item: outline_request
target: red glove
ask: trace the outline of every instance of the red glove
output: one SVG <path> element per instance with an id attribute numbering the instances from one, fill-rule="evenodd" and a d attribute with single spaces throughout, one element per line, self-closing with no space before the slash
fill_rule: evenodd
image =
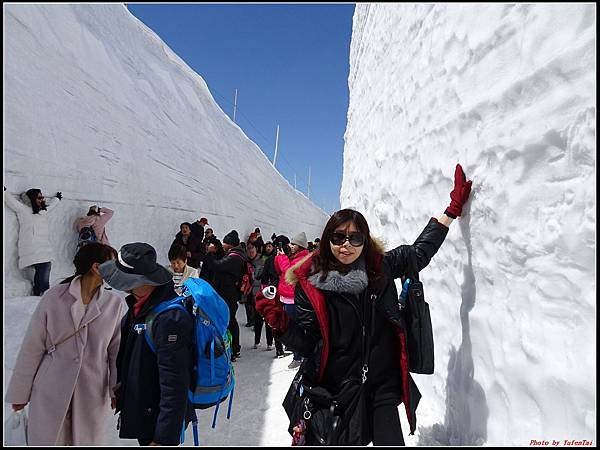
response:
<path id="1" fill-rule="evenodd" d="M 287 329 L 289 320 L 288 316 L 285 312 L 282 305 L 277 298 L 270 300 L 264 297 L 263 293 L 260 290 L 256 295 L 255 304 L 255 308 L 263 317 L 265 321 L 273 330 L 278 332 L 279 335 L 283 334 Z"/>
<path id="2" fill-rule="evenodd" d="M 463 206 L 467 202 L 471 190 L 472 180 L 466 181 L 466 177 L 460 164 L 456 165 L 454 180 L 454 189 L 450 192 L 451 201 L 449 206 L 445 211 L 446 215 L 454 219 L 461 215 Z"/>

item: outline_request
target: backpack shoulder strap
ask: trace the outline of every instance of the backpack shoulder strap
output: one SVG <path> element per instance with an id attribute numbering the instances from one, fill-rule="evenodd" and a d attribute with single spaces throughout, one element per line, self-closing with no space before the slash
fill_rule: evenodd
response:
<path id="1" fill-rule="evenodd" d="M 147 314 L 144 324 L 139 324 L 134 327 L 138 333 L 144 331 L 146 341 L 153 353 L 156 353 L 154 342 L 154 337 L 153 328 L 156 318 L 162 313 L 168 310 L 175 309 L 180 309 L 188 312 L 184 305 L 182 303 L 183 298 L 179 297 L 169 301 L 159 303 L 154 309 Z"/>

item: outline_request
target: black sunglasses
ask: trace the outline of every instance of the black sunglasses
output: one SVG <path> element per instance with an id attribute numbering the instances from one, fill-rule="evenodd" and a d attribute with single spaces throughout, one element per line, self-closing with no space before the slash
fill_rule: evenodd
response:
<path id="1" fill-rule="evenodd" d="M 365 244 L 365 236 L 360 232 L 354 232 L 347 235 L 343 233 L 335 232 L 331 235 L 330 242 L 334 245 L 343 245 L 347 239 L 351 246 L 355 247 L 359 247 Z"/>

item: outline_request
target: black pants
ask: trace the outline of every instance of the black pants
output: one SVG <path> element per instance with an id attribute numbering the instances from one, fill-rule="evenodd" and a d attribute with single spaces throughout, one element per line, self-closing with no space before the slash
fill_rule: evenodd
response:
<path id="1" fill-rule="evenodd" d="M 373 442 L 373 446 L 403 446 L 405 445 L 400 422 L 398 407 L 394 405 L 385 405 L 374 409 L 372 418 Z"/>
<path id="2" fill-rule="evenodd" d="M 264 321 L 263 317 L 257 312 L 255 312 L 254 317 L 254 342 L 257 346 L 260 343 L 262 330 Z M 273 343 L 273 336 L 271 327 L 267 324 L 265 324 L 265 330 L 267 345 L 271 346 Z"/>
<path id="3" fill-rule="evenodd" d="M 297 314 L 297 310 L 295 305 L 293 304 L 285 304 L 284 302 L 283 306 L 285 311 L 290 319 L 291 320 L 295 322 L 296 320 Z M 296 361 L 301 361 L 302 359 L 301 355 L 299 353 L 295 352 L 293 354 L 293 359 Z"/>
<path id="4" fill-rule="evenodd" d="M 239 336 L 239 326 L 236 318 L 236 314 L 238 306 L 237 302 L 227 302 L 228 304 L 230 315 L 229 321 L 228 328 L 232 336 L 232 354 L 235 355 L 241 351 Z"/>
<path id="5" fill-rule="evenodd" d="M 139 445 L 142 446 L 148 446 L 152 441 L 152 439 L 147 439 L 139 438 L 138 441 Z"/>
<path id="6" fill-rule="evenodd" d="M 253 325 L 255 320 L 255 315 L 257 314 L 255 310 L 255 301 L 253 293 L 246 295 L 246 299 L 244 304 L 246 315 L 247 322 L 245 323 Z"/>

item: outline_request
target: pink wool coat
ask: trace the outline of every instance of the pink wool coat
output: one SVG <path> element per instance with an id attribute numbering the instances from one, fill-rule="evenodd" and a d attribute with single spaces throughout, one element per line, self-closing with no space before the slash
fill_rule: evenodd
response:
<path id="1" fill-rule="evenodd" d="M 107 222 L 112 218 L 114 211 L 106 207 L 102 207 L 100 216 L 95 215 L 78 218 L 75 223 L 75 227 L 78 233 L 83 227 L 92 227 L 99 242 L 106 245 L 110 245 L 105 228 Z"/>
<path id="2" fill-rule="evenodd" d="M 124 302 L 119 296 L 100 287 L 79 324 L 81 331 L 60 345 L 48 356 L 44 352 L 77 330 L 71 308 L 75 302 L 81 302 L 80 277 L 76 277 L 71 283 L 61 284 L 50 289 L 43 295 L 33 315 L 23 341 L 6 394 L 6 402 L 13 404 L 29 404 L 28 445 L 55 445 L 70 404 L 72 408 L 72 423 L 73 445 L 102 445 L 104 421 L 110 408 L 110 398 L 116 383 L 116 359 L 120 341 L 120 322 L 124 312 Z"/>
<path id="3" fill-rule="evenodd" d="M 280 277 L 279 281 L 278 290 L 280 297 L 285 297 L 291 299 L 289 302 L 282 298 L 281 301 L 285 303 L 293 304 L 294 292 L 294 286 L 293 286 L 286 282 L 285 276 L 286 272 L 303 258 L 310 253 L 306 249 L 299 252 L 290 260 L 287 255 L 283 254 L 276 255 L 274 263 L 275 269 Z"/>

